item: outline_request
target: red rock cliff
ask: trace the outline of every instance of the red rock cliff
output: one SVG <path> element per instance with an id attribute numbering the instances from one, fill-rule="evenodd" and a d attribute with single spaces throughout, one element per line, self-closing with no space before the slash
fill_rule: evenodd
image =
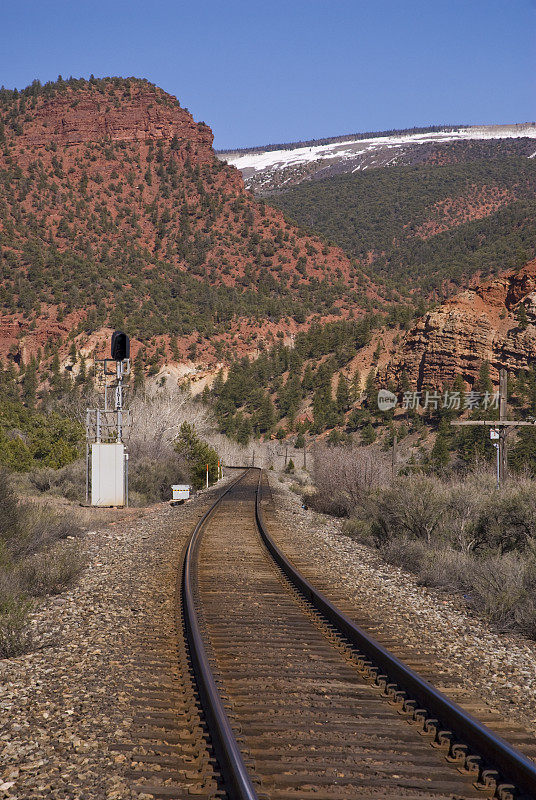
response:
<path id="1" fill-rule="evenodd" d="M 420 389 L 424 385 L 439 386 L 449 383 L 459 374 L 471 385 L 476 379 L 481 363 L 486 360 L 490 362 L 492 378 L 496 378 L 501 366 L 513 370 L 526 369 L 536 359 L 536 259 L 518 271 L 508 271 L 474 289 L 464 291 L 443 304 L 437 309 L 426 314 L 402 341 L 398 354 L 391 359 L 382 376 L 395 379 L 405 370 L 412 385 Z M 518 322 L 516 313 L 522 304 L 525 308 L 527 323 L 526 327 Z"/>

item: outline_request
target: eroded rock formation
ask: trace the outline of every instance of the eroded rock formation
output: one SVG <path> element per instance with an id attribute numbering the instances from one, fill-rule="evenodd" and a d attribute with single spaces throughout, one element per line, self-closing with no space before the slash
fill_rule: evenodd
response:
<path id="1" fill-rule="evenodd" d="M 384 371 L 385 376 L 396 380 L 404 371 L 413 385 L 420 389 L 423 385 L 438 386 L 451 383 L 458 374 L 470 385 L 474 382 L 483 361 L 489 361 L 493 380 L 497 378 L 498 370 L 502 367 L 512 370 L 526 369 L 536 358 L 536 259 L 518 271 L 508 271 L 474 289 L 465 290 L 425 315 L 403 339 L 398 353 L 391 358 Z M 524 307 L 526 320 L 520 321 L 520 306 Z"/>

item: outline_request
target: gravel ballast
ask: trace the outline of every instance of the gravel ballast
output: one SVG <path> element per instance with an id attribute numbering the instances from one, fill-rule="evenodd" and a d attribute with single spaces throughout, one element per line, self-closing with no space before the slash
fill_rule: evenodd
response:
<path id="1" fill-rule="evenodd" d="M 144 678 L 138 664 L 147 654 L 146 631 L 168 630 L 174 623 L 174 595 L 178 561 L 190 531 L 215 495 L 213 489 L 187 504 L 173 508 L 166 504 L 119 513 L 117 522 L 84 534 L 81 545 L 89 564 L 75 587 L 55 598 L 46 598 L 34 612 L 32 624 L 39 649 L 19 657 L 0 661 L 2 722 L 0 737 L 1 748 L 0 797 L 21 800 L 57 800 L 124 800 L 135 796 L 126 773 L 130 766 L 128 752 L 116 746 L 132 741 L 137 691 Z"/>

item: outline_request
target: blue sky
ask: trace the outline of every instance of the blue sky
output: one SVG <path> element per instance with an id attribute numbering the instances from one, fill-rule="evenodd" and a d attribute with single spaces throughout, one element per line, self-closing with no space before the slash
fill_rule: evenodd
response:
<path id="1" fill-rule="evenodd" d="M 85 0 L 34 2 L 3 0 L 0 15 L 0 85 L 21 88 L 37 77 L 42 81 L 71 76 L 134 75 L 147 78 L 178 97 L 198 120 L 203 120 L 214 129 L 216 147 L 246 146 L 435 123 L 496 123 L 536 121 L 536 0 L 296 0 L 256 2 L 241 0 L 156 0 L 152 2 Z"/>

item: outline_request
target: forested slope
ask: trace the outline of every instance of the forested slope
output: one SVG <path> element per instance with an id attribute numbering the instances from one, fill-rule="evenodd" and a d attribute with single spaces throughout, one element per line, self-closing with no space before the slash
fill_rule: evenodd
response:
<path id="1" fill-rule="evenodd" d="M 0 90 L 0 311 L 3 315 L 0 354 L 25 360 L 52 341 L 56 343 L 75 335 L 79 346 L 85 345 L 86 337 L 106 327 L 124 327 L 153 354 L 159 350 L 161 359 L 185 360 L 192 347 L 208 361 L 223 357 L 222 338 L 232 347 L 239 332 L 260 340 L 284 318 L 303 325 L 311 314 L 337 315 L 342 307 L 366 306 L 374 295 L 342 250 L 324 245 L 317 237 L 304 236 L 277 211 L 246 193 L 239 171 L 218 161 L 212 148 L 212 132 L 204 122 L 196 123 L 176 99 L 146 81 L 128 77 L 32 83 L 23 92 Z"/>
<path id="2" fill-rule="evenodd" d="M 417 290 L 427 296 L 449 294 L 455 287 L 470 281 L 477 272 L 482 277 L 526 263 L 536 252 L 536 162 L 526 157 L 507 157 L 433 166 L 394 167 L 338 176 L 322 181 L 306 183 L 270 199 L 291 218 L 307 229 L 321 234 L 366 264 L 369 272 L 403 293 Z"/>

